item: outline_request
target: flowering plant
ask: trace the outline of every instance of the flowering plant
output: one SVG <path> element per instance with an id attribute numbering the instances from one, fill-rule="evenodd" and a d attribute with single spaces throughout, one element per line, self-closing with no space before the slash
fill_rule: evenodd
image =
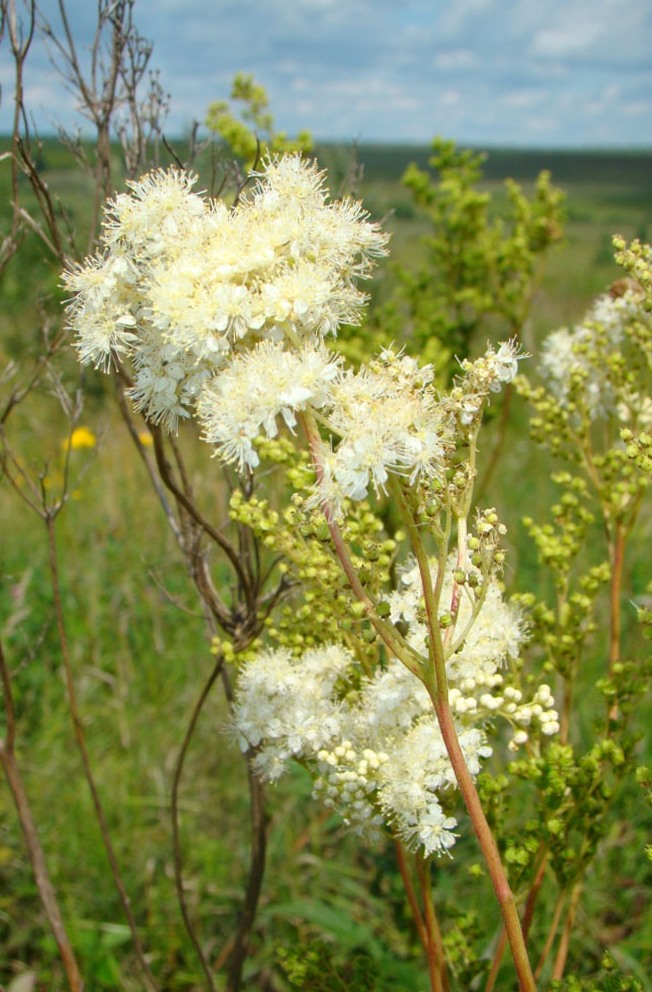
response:
<path id="1" fill-rule="evenodd" d="M 474 785 L 497 716 L 512 724 L 511 750 L 559 731 L 551 689 L 545 683 L 523 691 L 518 655 L 527 630 L 517 611 L 505 603 L 500 587 L 503 527 L 493 509 L 473 511 L 477 442 L 484 410 L 493 395 L 515 378 L 522 355 L 515 340 L 491 347 L 476 361 L 465 359 L 449 393 L 436 391 L 431 368 L 390 347 L 354 372 L 328 343 L 342 324 L 356 322 L 366 299 L 356 284 L 386 250 L 386 237 L 355 202 L 329 203 L 317 168 L 294 155 L 268 163 L 251 191 L 231 209 L 193 193 L 193 180 L 177 171 L 151 173 L 108 205 L 101 254 L 65 275 L 73 295 L 68 310 L 81 360 L 108 369 L 113 362 L 129 363 L 133 380 L 129 392 L 136 407 L 152 422 L 174 431 L 180 419 L 196 418 L 217 456 L 248 474 L 260 466 L 261 454 L 282 428 L 302 434 L 313 466 L 309 492 L 298 492 L 294 507 L 304 520 L 321 518 L 326 526 L 327 554 L 351 586 L 350 614 L 375 646 L 375 658 L 343 640 L 318 643 L 307 652 L 263 651 L 249 660 L 242 672 L 232 721 L 243 748 L 255 752 L 255 766 L 264 777 L 276 779 L 291 756 L 305 763 L 315 776 L 315 793 L 337 808 L 356 830 L 373 835 L 382 823 L 424 857 L 451 849 L 456 837 L 451 790 L 458 785 L 486 858 L 523 990 L 535 987 L 507 878 Z M 398 583 L 388 587 L 347 537 L 346 526 L 356 504 L 389 496 L 401 517 L 409 558 L 397 544 Z M 445 963 L 433 939 L 427 942 L 433 988 L 445 987 Z"/>

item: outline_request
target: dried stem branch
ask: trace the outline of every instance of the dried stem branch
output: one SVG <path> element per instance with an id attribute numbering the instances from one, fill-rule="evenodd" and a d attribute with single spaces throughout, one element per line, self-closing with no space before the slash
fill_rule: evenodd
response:
<path id="1" fill-rule="evenodd" d="M 44 507 L 43 517 L 47 531 L 49 564 L 59 641 L 63 660 L 67 698 L 77 745 L 81 756 L 84 775 L 88 785 L 95 813 L 111 872 L 130 931 L 134 948 L 148 992 L 158 992 L 158 987 L 147 962 L 137 925 L 113 845 L 105 813 L 93 773 L 78 705 L 70 652 L 63 610 L 55 529 L 56 511 L 50 512 Z"/>
<path id="2" fill-rule="evenodd" d="M 263 596 L 257 542 L 247 542 L 248 534 L 239 533 L 239 550 L 203 516 L 197 507 L 181 450 L 173 439 L 169 439 L 174 463 L 167 457 L 164 433 L 151 425 L 158 476 L 143 449 L 124 398 L 123 390 L 119 387 L 120 406 L 131 435 L 145 463 L 153 485 L 166 512 L 166 516 L 176 537 L 203 606 L 210 633 L 215 634 L 218 626 L 232 635 L 236 652 L 244 649 L 258 633 L 265 617 L 285 592 L 286 584 L 283 580 L 267 596 Z M 264 876 L 266 853 L 266 822 L 263 784 L 253 772 L 250 756 L 246 756 L 251 807 L 251 852 L 247 886 L 236 931 L 218 960 L 214 970 L 228 962 L 226 992 L 239 992 Z M 221 673 L 226 699 L 231 702 L 232 694 L 230 683 L 220 656 L 193 709 L 175 768 L 172 790 L 172 825 L 176 889 L 184 925 L 197 955 L 210 991 L 215 991 L 213 972 L 195 931 L 185 898 L 178 815 L 178 799 L 186 755 L 204 704 L 217 677 Z M 203 545 L 206 536 L 219 546 L 233 566 L 244 601 L 227 606 L 214 588 Z M 178 517 L 166 501 L 161 486 L 174 496 L 177 505 Z M 120 376 L 124 383 L 126 373 Z"/>
<path id="3" fill-rule="evenodd" d="M 13 797 L 41 902 L 55 940 L 66 976 L 70 992 L 83 992 L 84 984 L 78 964 L 68 936 L 56 894 L 50 878 L 43 849 L 39 837 L 24 783 L 15 756 L 16 722 L 11 677 L 2 646 L 0 642 L 0 679 L 2 683 L 7 726 L 4 740 L 0 740 L 0 761 Z"/>
<path id="4" fill-rule="evenodd" d="M 251 810 L 251 847 L 249 876 L 238 927 L 230 955 L 226 987 L 226 992 L 239 992 L 243 967 L 247 957 L 261 892 L 265 870 L 267 839 L 267 817 L 265 807 L 265 796 L 263 784 L 253 770 L 251 755 L 247 755 L 247 764 Z"/>
<path id="5" fill-rule="evenodd" d="M 183 877 L 183 860 L 180 836 L 179 813 L 179 796 L 181 780 L 186 757 L 200 714 L 214 684 L 221 672 L 224 661 L 223 656 L 218 656 L 208 679 L 204 685 L 194 706 L 181 746 L 174 770 L 171 795 L 171 819 L 174 855 L 174 873 L 177 896 L 185 928 L 193 946 L 211 992 L 216 992 L 215 986 L 210 965 L 197 936 L 189 911 L 185 895 Z"/>

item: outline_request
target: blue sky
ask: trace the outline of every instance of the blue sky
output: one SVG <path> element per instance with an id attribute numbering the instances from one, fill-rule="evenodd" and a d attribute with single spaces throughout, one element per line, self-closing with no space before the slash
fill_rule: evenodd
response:
<path id="1" fill-rule="evenodd" d="M 227 97 L 234 73 L 249 72 L 268 89 L 278 128 L 293 133 L 307 127 L 319 140 L 428 142 L 436 133 L 476 147 L 652 147 L 652 0 L 135 0 L 135 20 L 142 34 L 154 43 L 152 66 L 160 70 L 161 81 L 172 102 L 166 130 L 171 137 L 183 134 L 194 119 L 202 120 L 210 101 Z M 36 41 L 26 67 L 26 89 L 29 106 L 44 134 L 60 122 L 68 127 L 80 122 L 72 102 L 50 65 L 42 41 Z M 90 41 L 96 4 L 91 0 L 68 0 L 69 17 L 80 51 Z M 1 51 L 0 80 L 3 86 L 0 131 L 8 128 L 12 94 L 9 54 L 5 42 Z M 45 0 L 40 5 L 58 28 L 56 0 Z"/>

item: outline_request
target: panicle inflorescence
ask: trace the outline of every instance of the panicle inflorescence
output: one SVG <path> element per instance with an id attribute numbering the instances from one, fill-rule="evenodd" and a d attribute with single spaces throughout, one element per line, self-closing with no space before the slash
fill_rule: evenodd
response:
<path id="1" fill-rule="evenodd" d="M 632 422 L 641 427 L 652 426 L 652 405 L 640 379 L 648 373 L 652 350 L 652 314 L 645 305 L 645 295 L 640 285 L 629 279 L 613 285 L 610 292 L 598 297 L 580 324 L 569 329 L 564 327 L 551 333 L 544 342 L 541 355 L 541 370 L 551 392 L 558 403 L 570 416 L 571 422 L 580 423 L 584 417 L 589 421 L 612 416 L 626 423 Z"/>
<path id="2" fill-rule="evenodd" d="M 268 162 L 252 188 L 233 209 L 192 191 L 197 179 L 176 169 L 153 171 L 120 194 L 107 206 L 102 235 L 104 251 L 64 275 L 65 286 L 74 294 L 68 306 L 69 327 L 75 332 L 80 359 L 108 371 L 115 361 L 132 361 L 134 382 L 131 398 L 146 417 L 172 431 L 180 418 L 193 415 L 198 398 L 217 373 L 258 343 L 304 343 L 304 361 L 319 364 L 321 340 L 344 323 L 358 323 L 366 298 L 356 284 L 370 274 L 374 259 L 384 254 L 387 238 L 356 202 L 327 202 L 322 172 L 298 155 Z M 235 452 L 227 445 L 226 454 L 241 459 L 237 446 Z"/>
<path id="3" fill-rule="evenodd" d="M 385 493 L 391 472 L 414 482 L 420 478 L 435 479 L 443 476 L 453 444 L 453 429 L 448 412 L 439 402 L 431 385 L 432 371 L 429 367 L 420 368 L 415 360 L 391 349 L 385 349 L 379 357 L 357 371 L 343 370 L 334 380 L 328 401 L 324 406 L 323 418 L 330 432 L 330 446 L 324 443 L 320 455 L 322 470 L 314 501 L 327 503 L 335 515 L 339 515 L 344 499 L 362 500 L 373 490 L 376 494 Z"/>
<path id="4" fill-rule="evenodd" d="M 511 749 L 524 745 L 533 730 L 550 735 L 559 727 L 550 690 L 542 685 L 526 700 L 518 683 L 516 661 L 526 630 L 518 612 L 504 601 L 498 579 L 504 555 L 499 543 L 504 530 L 494 510 L 480 512 L 465 547 L 428 565 L 437 577 L 439 614 L 425 622 L 424 601 L 433 594 L 412 562 L 400 570 L 397 590 L 387 593 L 396 542 L 377 538 L 383 526 L 366 501 L 395 488 L 402 510 L 445 542 L 443 516 L 467 520 L 476 465 L 458 451 L 473 450 L 483 411 L 491 396 L 515 378 L 522 355 L 515 339 L 492 347 L 476 361 L 464 360 L 452 394 L 443 397 L 434 389 L 432 369 L 392 347 L 354 371 L 324 343 L 343 324 L 357 324 L 366 300 L 358 285 L 385 251 L 387 238 L 357 202 L 328 202 L 322 172 L 296 154 L 270 161 L 232 208 L 193 191 L 197 179 L 177 170 L 151 172 L 109 203 L 102 231 L 103 251 L 64 276 L 73 295 L 67 310 L 80 358 L 108 371 L 114 363 L 126 365 L 134 405 L 151 422 L 173 431 L 181 418 L 196 417 L 219 458 L 245 472 L 257 468 L 264 453 L 287 465 L 286 481 L 294 491 L 281 513 L 252 488 L 248 498 L 236 490 L 229 505 L 232 519 L 252 530 L 264 548 L 282 554 L 283 592 L 300 583 L 305 596 L 294 617 L 258 615 L 276 649 L 252 648 L 240 671 L 233 719 L 236 735 L 260 774 L 273 782 L 293 758 L 307 765 L 315 776 L 315 791 L 356 829 L 374 835 L 384 822 L 405 842 L 430 854 L 448 850 L 455 842 L 451 795 L 457 780 L 423 674 L 433 658 L 429 638 L 445 630 L 445 673 L 458 740 L 472 776 L 491 753 L 486 732 L 499 715 L 512 727 Z M 299 424 L 309 444 L 312 462 L 288 455 L 283 443 Z M 384 629 L 384 654 L 381 659 L 378 630 Z"/>
<path id="5" fill-rule="evenodd" d="M 392 658 L 374 673 L 362 673 L 353 654 L 341 644 L 330 644 L 291 658 L 287 650 L 263 654 L 249 662 L 242 670 L 237 689 L 234 722 L 242 747 L 254 749 L 256 766 L 266 778 L 276 779 L 289 759 L 298 758 L 312 770 L 315 779 L 314 794 L 338 811 L 352 828 L 373 838 L 384 823 L 412 848 L 429 854 L 447 851 L 454 843 L 456 821 L 449 813 L 456 780 L 427 690 L 398 659 Z M 464 757 L 473 776 L 479 773 L 482 761 L 492 753 L 485 731 L 500 716 L 513 728 L 509 746 L 514 751 L 528 741 L 535 728 L 544 736 L 558 732 L 559 724 L 550 687 L 541 684 L 528 700 L 511 677 L 508 664 L 515 661 L 527 633 L 518 609 L 505 603 L 495 578 L 486 578 L 487 588 L 481 591 L 481 576 L 470 560 L 463 570 L 453 555 L 446 568 L 442 602 L 450 602 L 463 572 L 479 581 L 464 583 L 458 607 L 458 628 L 462 634 L 447 663 L 451 707 Z M 404 628 L 407 641 L 418 654 L 427 655 L 422 589 L 418 567 L 410 564 L 401 571 L 398 587 L 386 600 L 388 621 Z"/>
<path id="6" fill-rule="evenodd" d="M 502 343 L 496 348 L 488 342 L 486 353 L 475 360 L 464 359 L 460 364 L 461 373 L 456 379 L 452 389 L 446 401 L 461 427 L 467 430 L 471 427 L 479 425 L 486 403 L 492 393 L 498 393 L 506 385 L 513 381 L 518 373 L 518 362 L 528 356 L 524 353 L 515 338 Z"/>

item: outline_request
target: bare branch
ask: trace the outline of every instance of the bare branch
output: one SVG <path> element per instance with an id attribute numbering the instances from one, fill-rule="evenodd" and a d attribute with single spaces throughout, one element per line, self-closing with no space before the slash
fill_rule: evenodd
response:
<path id="1" fill-rule="evenodd" d="M 54 518 L 48 514 L 45 521 L 47 530 L 49 563 L 59 641 L 62 655 L 68 703 L 76 740 L 82 761 L 83 770 L 91 796 L 96 817 L 112 875 L 131 934 L 133 944 L 148 992 L 158 992 L 158 987 L 147 962 L 128 894 L 126 890 L 111 837 L 103 805 L 97 787 L 93 773 L 78 705 L 67 633 L 64 617 L 59 575 L 59 567 Z"/>
<path id="2" fill-rule="evenodd" d="M 2 685 L 7 723 L 5 739 L 0 741 L 0 761 L 13 797 L 41 902 L 57 945 L 68 983 L 71 992 L 83 992 L 84 984 L 65 926 L 55 891 L 50 878 L 43 849 L 41 845 L 25 787 L 14 753 L 16 733 L 16 721 L 11 678 L 1 642 L 0 643 L 0 680 Z"/>
<path id="3" fill-rule="evenodd" d="M 224 662 L 223 656 L 218 656 L 210 675 L 202 689 L 194 707 L 175 765 L 171 796 L 171 819 L 174 855 L 174 874 L 178 900 L 184 924 L 205 976 L 210 992 L 217 992 L 209 963 L 198 938 L 190 916 L 185 896 L 183 877 L 183 860 L 180 837 L 179 820 L 179 795 L 181 779 L 188 749 L 201 712 L 213 686 L 222 670 Z"/>

